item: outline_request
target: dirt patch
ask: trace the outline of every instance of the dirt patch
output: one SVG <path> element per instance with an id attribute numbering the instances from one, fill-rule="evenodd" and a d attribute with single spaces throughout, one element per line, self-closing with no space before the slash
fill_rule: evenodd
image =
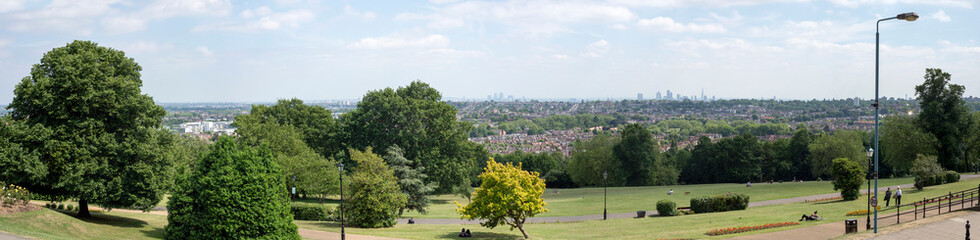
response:
<path id="1" fill-rule="evenodd" d="M 40 207 L 29 204 L 24 205 L 18 204 L 9 205 L 7 204 L 0 204 L 0 215 L 4 215 L 22 212 L 33 211 L 40 210 L 41 208 Z"/>

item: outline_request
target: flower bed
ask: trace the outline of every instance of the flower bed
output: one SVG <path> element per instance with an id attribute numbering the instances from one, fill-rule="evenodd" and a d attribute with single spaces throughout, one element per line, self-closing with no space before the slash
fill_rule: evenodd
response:
<path id="1" fill-rule="evenodd" d="M 818 202 L 826 201 L 837 200 L 843 199 L 842 197 L 838 196 L 837 197 L 833 197 L 820 199 L 812 200 L 805 200 L 805 203 Z"/>
<path id="2" fill-rule="evenodd" d="M 26 189 L 22 187 L 10 184 L 11 185 L 7 185 L 0 181 L 0 186 L 3 186 L 0 189 L 0 201 L 2 204 L 11 205 L 19 203 L 22 205 L 26 205 L 30 200 L 30 192 Z"/>
<path id="3" fill-rule="evenodd" d="M 798 225 L 798 222 L 783 222 L 781 223 L 774 223 L 761 225 L 741 227 L 723 228 L 716 229 L 706 232 L 706 235 L 715 236 L 719 235 L 732 234 L 746 232 L 751 231 L 768 229 L 787 226 Z"/>
<path id="4" fill-rule="evenodd" d="M 946 197 L 939 199 L 935 199 L 924 202 L 920 201 L 915 203 L 913 204 L 919 206 L 923 205 L 938 202 L 950 200 L 950 197 Z M 953 196 L 952 199 L 956 199 L 964 197 L 961 195 L 956 195 L 958 196 Z"/>
<path id="5" fill-rule="evenodd" d="M 866 209 L 860 209 L 862 210 L 851 211 L 846 213 L 845 215 L 848 216 L 861 216 L 866 215 L 870 213 L 870 211 Z M 878 206 L 874 208 L 879 211 L 882 209 L 880 208 L 882 207 Z"/>

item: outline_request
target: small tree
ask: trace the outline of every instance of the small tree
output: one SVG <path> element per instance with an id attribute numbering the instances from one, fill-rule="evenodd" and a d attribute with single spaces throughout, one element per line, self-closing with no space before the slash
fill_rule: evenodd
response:
<path id="1" fill-rule="evenodd" d="M 190 176 L 180 176 L 168 206 L 169 215 L 166 230 L 166 238 L 171 239 L 301 239 L 292 220 L 286 188 L 286 183 L 281 170 L 271 155 L 237 143 L 229 137 L 221 137 L 211 148 L 210 152 L 196 165 Z"/>
<path id="2" fill-rule="evenodd" d="M 914 162 L 911 170 L 914 177 L 914 186 L 920 190 L 927 186 L 937 185 L 943 183 L 941 177 L 945 174 L 942 168 L 939 164 L 936 156 L 926 156 L 918 154 Z"/>
<path id="3" fill-rule="evenodd" d="M 865 173 L 861 166 L 854 162 L 846 158 L 833 159 L 832 171 L 834 190 L 840 190 L 844 200 L 856 200 L 859 196 L 859 190 Z"/>
<path id="4" fill-rule="evenodd" d="M 365 151 L 349 150 L 351 159 L 356 162 L 356 166 L 349 182 L 345 187 L 351 192 L 343 210 L 349 223 L 355 226 L 370 228 L 389 227 L 395 225 L 399 209 L 406 205 L 407 199 L 406 195 L 402 193 L 392 170 L 388 168 L 383 159 L 372 152 L 369 146 Z"/>
<path id="5" fill-rule="evenodd" d="M 435 183 L 426 183 L 422 180 L 428 176 L 423 173 L 425 167 L 412 168 L 413 161 L 406 159 L 403 155 L 403 150 L 396 145 L 391 145 L 387 150 L 384 158 L 396 177 L 403 193 L 407 194 L 407 204 L 398 210 L 398 215 L 401 216 L 405 210 L 413 210 L 420 213 L 425 214 L 430 201 L 428 195 L 438 187 Z"/>
<path id="6" fill-rule="evenodd" d="M 541 197 L 545 189 L 545 181 L 539 178 L 537 172 L 530 172 L 521 170 L 521 165 L 504 164 L 498 163 L 491 158 L 484 171 L 479 177 L 482 183 L 480 187 L 476 189 L 472 202 L 465 207 L 457 202 L 457 212 L 461 214 L 461 218 L 470 220 L 477 219 L 486 219 L 480 224 L 485 227 L 492 228 L 504 224 L 511 226 L 511 230 L 518 228 L 526 239 L 530 237 L 524 228 L 524 224 L 527 218 L 548 211 L 544 208 L 546 204 Z"/>

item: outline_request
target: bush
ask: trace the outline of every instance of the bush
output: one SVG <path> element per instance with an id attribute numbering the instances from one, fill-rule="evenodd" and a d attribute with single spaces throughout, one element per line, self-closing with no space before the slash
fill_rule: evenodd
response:
<path id="1" fill-rule="evenodd" d="M 832 174 L 834 178 L 833 182 L 834 190 L 840 190 L 842 198 L 845 200 L 856 200 L 860 195 L 859 190 L 864 179 L 865 172 L 860 165 L 846 158 L 833 159 Z"/>
<path id="2" fill-rule="evenodd" d="M 57 209 L 59 210 L 63 210 L 65 209 L 65 205 L 63 204 L 58 204 Z"/>
<path id="3" fill-rule="evenodd" d="M 290 207 L 294 220 L 301 220 L 324 221 L 331 220 L 332 209 L 327 206 L 316 204 L 301 204 L 293 203 Z"/>
<path id="4" fill-rule="evenodd" d="M 945 183 L 951 183 L 958 182 L 960 179 L 960 174 L 954 171 L 946 171 L 945 176 Z"/>
<path id="5" fill-rule="evenodd" d="M 72 211 L 74 208 L 74 206 L 69 204 L 69 205 L 66 206 L 66 208 L 68 211 Z"/>
<path id="6" fill-rule="evenodd" d="M 662 216 L 675 216 L 679 215 L 679 213 L 674 202 L 666 199 L 664 199 L 657 202 L 656 207 L 659 215 Z"/>
<path id="7" fill-rule="evenodd" d="M 943 172 L 942 168 L 939 165 L 935 156 L 928 156 L 918 155 L 913 165 L 912 172 L 914 176 L 914 186 L 920 190 L 928 186 L 939 185 L 944 183 L 948 178 L 952 178 L 948 172 Z M 958 174 L 956 174 L 956 181 L 958 181 Z"/>
<path id="8" fill-rule="evenodd" d="M 286 178 L 271 154 L 238 144 L 228 137 L 220 137 L 207 154 L 195 163 L 195 167 L 189 175 L 178 177 L 168 204 L 169 217 L 165 232 L 166 239 L 300 239 L 296 225 L 292 223 L 288 195 L 283 190 L 287 189 Z"/>
<path id="9" fill-rule="evenodd" d="M 749 196 L 738 193 L 728 193 L 712 196 L 703 196 L 690 199 L 691 211 L 698 213 L 721 212 L 735 210 L 743 210 L 747 208 L 749 200 Z"/>
<path id="10" fill-rule="evenodd" d="M 387 166 L 382 158 L 372 153 L 370 147 L 363 152 L 355 150 L 350 150 L 350 157 L 357 163 L 355 168 L 344 188 L 349 189 L 348 199 L 344 207 L 344 216 L 348 223 L 354 226 L 369 228 L 390 227 L 396 224 L 399 209 L 407 203 L 407 196 L 403 193 L 392 170 Z"/>

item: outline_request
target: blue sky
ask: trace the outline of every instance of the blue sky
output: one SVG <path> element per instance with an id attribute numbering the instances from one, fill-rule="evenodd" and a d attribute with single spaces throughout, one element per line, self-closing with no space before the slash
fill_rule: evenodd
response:
<path id="1" fill-rule="evenodd" d="M 921 17 L 917 22 L 889 21 L 881 23 L 881 95 L 897 97 L 914 97 L 914 86 L 921 83 L 925 68 L 938 67 L 952 74 L 953 82 L 967 86 L 966 96 L 980 96 L 980 13 L 976 9 L 980 2 L 960 0 L 833 0 L 829 1 L 705 0 L 513 1 L 317 1 L 313 0 L 249 1 L 202 0 L 146 1 L 104 0 L 0 0 L 0 105 L 11 102 L 15 85 L 46 52 L 76 39 L 96 41 L 101 45 L 124 51 L 142 66 L 143 91 L 159 102 L 254 102 L 296 97 L 307 100 L 354 99 L 373 89 L 402 86 L 417 78 L 434 86 L 447 97 L 483 98 L 497 92 L 529 98 L 634 98 L 638 92 L 649 98 L 667 90 L 684 95 L 699 95 L 702 87 L 707 95 L 722 98 L 772 98 L 789 99 L 872 98 L 874 93 L 874 27 L 877 19 L 915 10 Z"/>

